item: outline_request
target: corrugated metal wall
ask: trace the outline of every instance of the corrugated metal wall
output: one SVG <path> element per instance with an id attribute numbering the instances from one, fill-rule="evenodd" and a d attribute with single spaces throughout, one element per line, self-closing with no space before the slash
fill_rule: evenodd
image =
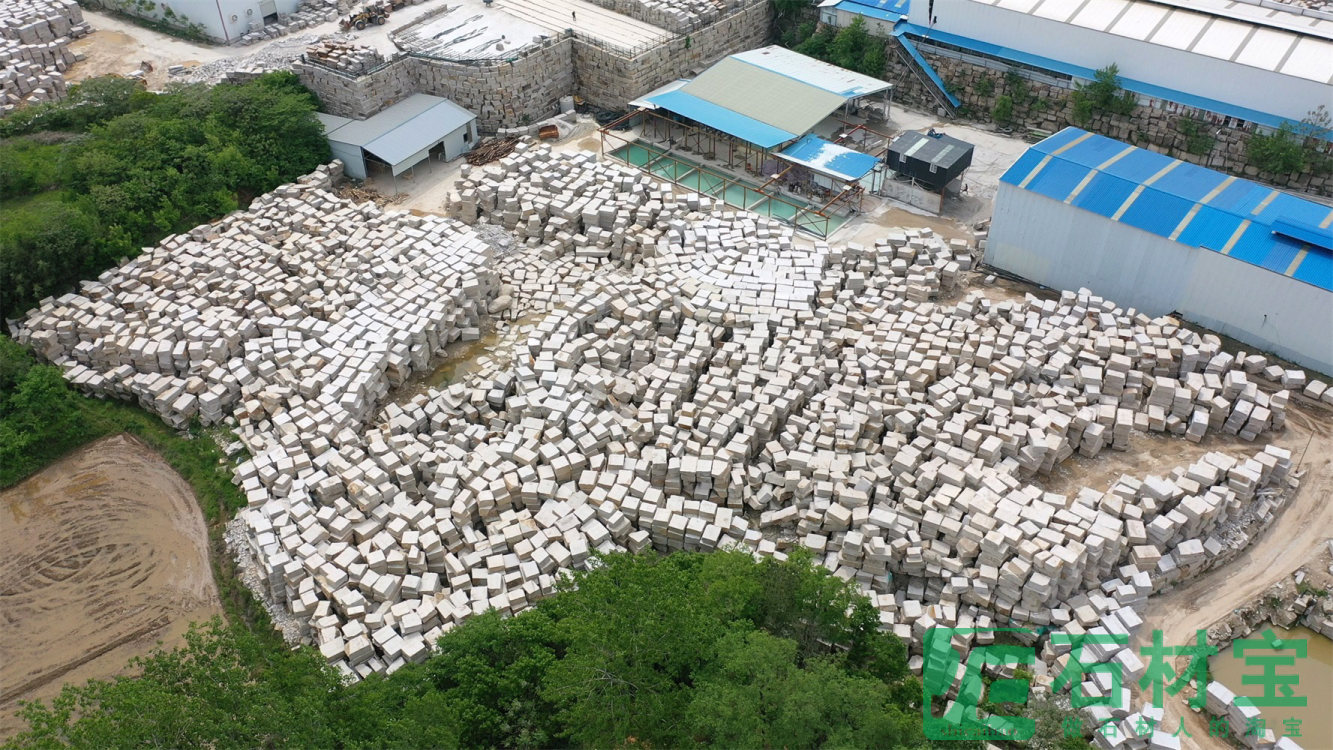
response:
<path id="1" fill-rule="evenodd" d="M 1192 322 L 1327 374 L 1333 374 L 1333 293 L 1211 251 L 1192 248 L 1002 182 L 998 189 L 985 262 L 1046 286 L 1061 289 L 1088 288 L 1124 307 L 1133 307 L 1154 316 L 1177 311 Z"/>

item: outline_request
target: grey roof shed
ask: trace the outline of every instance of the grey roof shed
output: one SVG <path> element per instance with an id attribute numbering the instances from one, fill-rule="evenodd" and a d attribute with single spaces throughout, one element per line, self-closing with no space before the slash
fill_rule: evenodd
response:
<path id="1" fill-rule="evenodd" d="M 423 94 L 414 94 L 365 120 L 354 120 L 321 113 L 318 118 L 324 123 L 326 135 L 336 155 L 348 162 L 348 156 L 360 150 L 389 165 L 394 175 L 400 174 L 425 158 L 431 148 L 461 129 L 474 127 L 475 115 L 447 99 Z M 360 166 L 361 176 L 349 166 L 349 174 L 364 177 L 364 165 Z"/>

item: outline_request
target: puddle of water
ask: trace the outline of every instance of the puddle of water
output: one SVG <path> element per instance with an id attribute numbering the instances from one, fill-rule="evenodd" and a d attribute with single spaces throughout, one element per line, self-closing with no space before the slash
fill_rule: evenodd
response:
<path id="1" fill-rule="evenodd" d="M 1305 707 L 1259 706 L 1266 727 L 1278 738 L 1290 733 L 1285 721 L 1293 719 L 1299 720 L 1299 737 L 1292 736 L 1303 748 L 1333 748 L 1333 673 L 1333 641 L 1307 628 L 1300 626 L 1289 629 L 1265 623 L 1245 639 L 1264 640 L 1264 631 L 1270 629 L 1277 638 L 1289 641 L 1287 650 L 1277 651 L 1264 648 L 1247 648 L 1241 658 L 1235 657 L 1234 644 L 1209 660 L 1210 679 L 1221 682 L 1238 696 L 1263 697 L 1265 685 L 1242 683 L 1242 676 L 1258 677 L 1264 674 L 1264 666 L 1255 659 L 1296 654 L 1292 647 L 1301 640 L 1305 641 L 1306 657 L 1295 659 L 1291 666 L 1277 665 L 1276 675 L 1298 675 L 1298 682 L 1292 685 L 1293 698 L 1305 697 Z M 1244 657 L 1248 657 L 1252 663 L 1247 664 Z"/>
<path id="2" fill-rule="evenodd" d="M 481 369 L 480 360 L 487 357 L 494 358 L 496 348 L 502 339 L 518 330 L 526 330 L 539 321 L 547 313 L 533 313 L 509 322 L 504 330 L 498 330 L 491 320 L 484 320 L 481 325 L 481 337 L 471 341 L 456 341 L 446 346 L 443 355 L 439 357 L 433 368 L 413 376 L 391 394 L 390 400 L 399 404 L 407 403 L 417 396 L 465 378 L 470 374 Z"/>

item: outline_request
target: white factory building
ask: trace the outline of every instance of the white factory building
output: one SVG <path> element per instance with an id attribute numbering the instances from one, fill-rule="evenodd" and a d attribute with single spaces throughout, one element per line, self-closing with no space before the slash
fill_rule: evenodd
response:
<path id="1" fill-rule="evenodd" d="M 990 265 L 1054 289 L 1091 289 L 1094 293 L 1153 316 L 1173 314 L 1249 345 L 1327 374 L 1333 374 L 1333 208 L 1264 186 L 1074 128 L 1068 128 L 1029 148 L 1001 178 L 984 260 Z"/>
<path id="2" fill-rule="evenodd" d="M 250 32 L 279 21 L 279 16 L 294 13 L 300 4 L 300 0 L 164 0 L 151 6 L 151 10 L 146 10 L 147 6 L 126 3 L 118 7 L 126 12 L 145 17 L 179 24 L 181 20 L 198 25 L 206 36 L 218 42 L 229 43 Z"/>
<path id="3" fill-rule="evenodd" d="M 1146 102 L 1170 102 L 1272 127 L 1286 120 L 1299 121 L 1318 105 L 1333 103 L 1333 13 L 1283 3 L 1216 0 L 911 0 L 906 19 L 896 24 L 893 34 L 909 46 L 1005 70 L 1015 66 L 1033 77 L 1058 84 L 1090 79 L 1093 71 L 1116 63 L 1126 88 Z"/>

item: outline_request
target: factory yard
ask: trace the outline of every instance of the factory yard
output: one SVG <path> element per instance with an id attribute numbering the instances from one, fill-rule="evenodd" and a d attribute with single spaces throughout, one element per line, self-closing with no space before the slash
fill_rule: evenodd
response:
<path id="1" fill-rule="evenodd" d="M 146 654 L 159 644 L 174 648 L 189 625 L 221 613 L 208 555 L 206 529 L 190 488 L 157 454 L 127 435 L 92 443 L 14 487 L 0 492 L 0 596 L 4 602 L 0 617 L 0 736 L 7 736 L 22 726 L 15 716 L 19 700 L 52 699 L 65 683 L 123 674 L 131 658 Z"/>
<path id="2" fill-rule="evenodd" d="M 1209 714 L 1224 717 L 1237 738 L 1253 713 L 1223 687 L 1209 690 L 1209 713 L 1190 712 L 1175 694 L 1155 709 L 1137 686 L 1148 666 L 1135 654 L 1162 630 L 1169 646 L 1219 625 L 1316 562 L 1326 582 L 1333 542 L 1333 389 L 1317 373 L 1178 318 L 1189 308 L 1155 316 L 1087 289 L 1047 289 L 1011 276 L 989 249 L 1030 257 L 1018 240 L 999 242 L 1007 181 L 1035 191 L 1052 156 L 983 124 L 972 126 L 895 105 L 854 106 L 811 72 L 805 95 L 830 116 L 779 144 L 813 135 L 829 146 L 858 129 L 876 173 L 863 172 L 829 190 L 856 192 L 823 232 L 807 233 L 740 206 L 798 205 L 821 216 L 838 201 L 788 184 L 763 161 L 714 176 L 703 194 L 659 178 L 723 168 L 670 136 L 650 148 L 607 141 L 609 112 L 572 90 L 538 123 L 523 108 L 501 115 L 491 98 L 550 108 L 523 55 L 567 55 L 578 85 L 677 36 L 723 45 L 706 23 L 744 6 L 733 2 L 627 2 L 632 17 L 583 0 L 430 0 L 395 14 L 389 25 L 338 36 L 348 69 L 301 68 L 325 86 L 325 113 L 394 99 L 429 81 L 482 102 L 463 112 L 474 120 L 524 115 L 509 155 L 481 166 L 448 160 L 417 123 L 394 131 L 407 143 L 393 159 L 354 143 L 370 177 L 337 160 L 258 197 L 244 209 L 179 233 L 67 293 L 50 297 L 9 325 L 11 336 L 88 396 L 133 401 L 177 430 L 214 426 L 233 462 L 220 462 L 246 499 L 223 535 L 241 578 L 267 608 L 288 642 L 309 645 L 349 681 L 391 673 L 429 658 L 433 645 L 457 626 L 492 609 L 515 616 L 556 592 L 561 579 L 612 553 L 739 550 L 783 560 L 798 551 L 856 586 L 901 641 L 927 686 L 932 658 L 991 644 L 991 632 L 931 638 L 938 628 L 1019 628 L 1018 641 L 1036 647 L 1030 668 L 1037 689 L 1057 692 L 1072 663 L 1081 670 L 1078 689 L 1108 700 L 1087 710 L 1095 747 L 1174 750 L 1225 746 L 1208 732 Z M 221 613 L 207 531 L 189 483 L 128 434 L 99 440 L 0 494 L 0 739 L 18 730 L 17 701 L 51 697 L 66 683 L 126 673 L 126 662 L 157 644 L 178 645 L 188 624 Z M 86 13 L 94 32 L 67 44 L 85 58 L 64 75 L 70 81 L 151 65 L 149 89 L 285 67 L 337 23 L 231 50 L 172 39 L 99 13 Z M 878 167 L 889 164 L 889 134 L 943 130 L 969 148 L 966 174 L 925 191 L 939 196 L 939 216 L 886 197 Z M 1333 217 L 1274 225 L 1305 243 L 1285 277 L 1308 262 Z M 1216 172 L 1213 190 L 1159 234 L 1177 245 L 1196 214 L 1238 180 Z M 1303 625 L 1333 631 L 1328 601 L 1299 600 Z M 1109 215 L 1128 224 L 1140 193 L 1183 162 L 1174 157 Z M 1255 206 L 1221 252 L 1229 254 L 1266 206 L 1287 204 L 1276 190 Z M 935 702 L 958 711 L 968 692 L 960 669 Z M 1065 207 L 1128 150 L 1061 190 Z M 1077 654 L 1050 633 L 1116 638 Z M 624 143 L 647 144 L 645 117 L 625 122 Z M 722 106 L 675 98 L 704 119 Z M 1187 741 L 1167 736 L 1176 721 L 1195 730 Z M 1242 740 L 1247 747 L 1274 747 L 1270 734 Z M 1122 684 L 1102 680 L 1087 668 L 1103 664 Z M 492 77 L 450 78 L 471 64 Z M 1035 161 L 1026 179 L 1012 177 L 1016 164 Z"/>
<path id="3" fill-rule="evenodd" d="M 235 472 L 251 504 L 237 519 L 273 606 L 295 614 L 327 658 L 348 673 L 369 674 L 423 659 L 432 640 L 454 624 L 491 607 L 517 612 L 552 591 L 559 572 L 586 565 L 593 551 L 746 547 L 770 556 L 802 547 L 874 596 L 884 624 L 913 642 L 930 626 L 1000 623 L 1135 629 L 1149 594 L 1224 563 L 1288 501 L 1303 462 L 1328 453 L 1326 436 L 1297 451 L 1268 442 L 1296 413 L 1290 390 L 1259 378 L 1263 357 L 1237 359 L 1216 337 L 1123 311 L 1087 293 L 995 301 L 973 287 L 972 248 L 920 230 L 885 229 L 877 244 L 799 242 L 788 228 L 662 188 L 646 175 L 592 158 L 529 145 L 496 165 L 465 169 L 449 213 L 475 225 L 336 199 L 329 170 L 260 199 L 250 210 L 170 241 L 76 295 L 62 297 L 23 320 L 18 338 L 58 363 L 86 391 L 135 398 L 170 422 L 234 420 L 251 456 Z M 461 379 L 398 404 L 391 395 L 454 340 L 478 339 L 488 317 L 503 325 L 485 362 Z M 1097 475 L 1098 464 L 1144 442 L 1183 449 Z M 501 227 L 522 250 L 497 259 L 491 247 Z"/>

